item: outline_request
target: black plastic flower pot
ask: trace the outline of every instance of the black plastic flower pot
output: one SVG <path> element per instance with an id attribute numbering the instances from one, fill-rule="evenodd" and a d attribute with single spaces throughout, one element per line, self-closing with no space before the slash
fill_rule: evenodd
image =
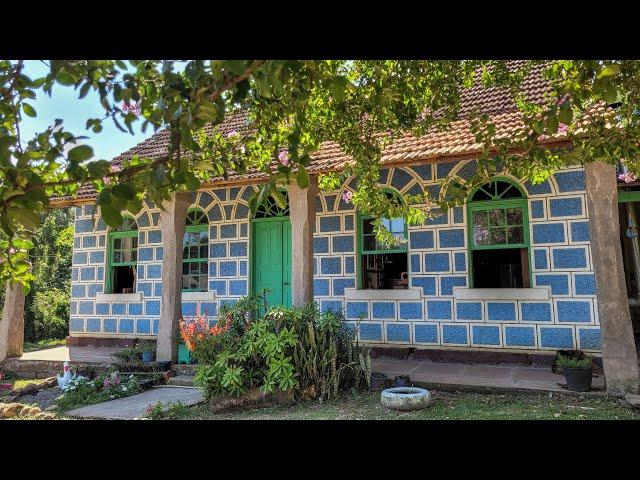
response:
<path id="1" fill-rule="evenodd" d="M 395 377 L 395 387 L 399 388 L 402 387 L 411 387 L 412 385 L 411 386 L 410 376 L 408 375 L 401 375 Z"/>
<path id="2" fill-rule="evenodd" d="M 386 374 L 377 372 L 372 372 L 371 376 L 371 380 L 370 391 L 380 391 L 386 388 L 388 382 L 388 378 Z"/>
<path id="3" fill-rule="evenodd" d="M 592 377 L 593 372 L 592 367 L 586 368 L 569 368 L 563 367 L 563 371 L 567 385 L 567 388 L 572 391 L 581 392 L 587 392 L 591 391 Z"/>

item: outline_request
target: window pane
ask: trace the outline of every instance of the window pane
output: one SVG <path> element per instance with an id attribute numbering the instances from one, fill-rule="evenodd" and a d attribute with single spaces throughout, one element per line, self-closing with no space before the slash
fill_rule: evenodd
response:
<path id="1" fill-rule="evenodd" d="M 486 211 L 482 211 L 478 212 L 473 212 L 473 225 L 476 227 L 486 227 L 487 225 L 487 215 Z"/>
<path id="2" fill-rule="evenodd" d="M 369 251 L 374 250 L 376 249 L 376 245 L 375 236 L 370 234 L 368 235 L 364 235 L 363 238 L 363 249 Z"/>
<path id="3" fill-rule="evenodd" d="M 506 225 L 506 217 L 504 209 L 495 209 L 488 211 L 489 221 L 489 226 Z"/>
<path id="4" fill-rule="evenodd" d="M 204 291 L 208 290 L 207 289 L 207 277 L 205 276 L 200 277 L 199 290 Z"/>
<path id="5" fill-rule="evenodd" d="M 404 236 L 404 227 L 405 223 L 403 218 L 395 218 L 391 220 L 391 229 L 390 231 L 395 234 L 396 233 L 402 234 L 402 239 Z"/>
<path id="6" fill-rule="evenodd" d="M 206 245 L 204 245 L 200 247 L 199 252 L 199 258 L 208 258 L 207 251 L 208 249 Z"/>
<path id="7" fill-rule="evenodd" d="M 524 242 L 524 234 L 523 227 L 511 227 L 507 229 L 508 239 L 508 243 L 513 244 L 518 244 Z"/>
<path id="8" fill-rule="evenodd" d="M 188 247 L 186 246 L 184 246 L 183 251 L 183 259 L 188 259 Z"/>
<path id="9" fill-rule="evenodd" d="M 363 234 L 371 234 L 373 231 L 373 227 L 371 223 L 371 220 L 363 220 Z"/>
<path id="10" fill-rule="evenodd" d="M 511 208 L 506 210 L 507 217 L 507 221 L 508 225 L 522 225 L 523 221 L 523 212 L 521 208 Z"/>
<path id="11" fill-rule="evenodd" d="M 200 241 L 199 239 L 200 244 L 208 244 L 209 241 L 207 232 L 201 232 L 199 235 Z"/>
<path id="12" fill-rule="evenodd" d="M 484 227 L 474 226 L 474 241 L 475 245 L 489 245 L 489 230 Z"/>
<path id="13" fill-rule="evenodd" d="M 203 262 L 199 265 L 201 265 L 201 273 L 202 273 L 208 276 L 208 262 Z"/>
<path id="14" fill-rule="evenodd" d="M 189 258 L 194 259 L 194 258 L 198 258 L 198 250 L 199 250 L 197 246 L 191 246 L 189 250 Z"/>
<path id="15" fill-rule="evenodd" d="M 122 255 L 121 257 L 121 252 L 117 251 L 114 251 L 113 254 L 113 262 L 116 263 L 121 263 L 122 259 L 121 261 Z"/>
<path id="16" fill-rule="evenodd" d="M 183 263 L 183 275 L 188 274 L 189 272 L 189 264 L 187 263 Z"/>
<path id="17" fill-rule="evenodd" d="M 121 239 L 119 238 L 115 238 L 114 241 L 113 246 L 114 244 L 114 249 L 121 249 Z"/>
<path id="18" fill-rule="evenodd" d="M 502 228 L 494 228 L 490 230 L 490 244 L 492 245 L 501 244 L 505 244 L 506 242 L 506 229 Z"/>

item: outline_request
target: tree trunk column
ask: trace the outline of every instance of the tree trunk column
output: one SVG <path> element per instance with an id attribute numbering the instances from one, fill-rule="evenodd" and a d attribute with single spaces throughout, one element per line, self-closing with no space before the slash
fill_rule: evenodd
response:
<path id="1" fill-rule="evenodd" d="M 7 282 L 6 286 L 5 295 L 4 306 L 0 323 L 0 363 L 6 358 L 15 357 L 19 357 L 23 354 L 24 340 L 24 312 L 25 296 L 23 288 L 20 283 L 13 283 Z"/>
<path id="2" fill-rule="evenodd" d="M 313 301 L 313 233 L 315 222 L 315 199 L 318 192 L 317 181 L 316 177 L 312 177 L 309 187 L 305 189 L 299 188 L 297 184 L 291 184 L 287 186 L 289 202 L 289 213 L 291 225 L 292 242 L 291 243 L 292 267 L 291 282 L 292 304 L 299 307 Z"/>
<path id="3" fill-rule="evenodd" d="M 171 201 L 167 201 L 163 205 L 165 210 L 160 212 L 160 228 L 162 235 L 163 250 L 162 271 L 162 292 L 161 305 L 157 344 L 157 361 L 177 361 L 177 353 L 178 321 L 182 314 L 181 303 L 182 283 L 183 239 L 186 227 L 186 217 L 187 209 L 191 201 L 190 193 L 176 193 Z"/>
<path id="4" fill-rule="evenodd" d="M 602 354 L 605 379 L 608 392 L 614 394 L 638 393 L 639 379 L 638 361 L 627 295 L 621 246 L 619 236 L 619 222 L 615 166 L 599 162 L 588 162 L 586 166 L 586 185 L 592 258 L 597 288 L 597 300 L 602 340 Z"/>

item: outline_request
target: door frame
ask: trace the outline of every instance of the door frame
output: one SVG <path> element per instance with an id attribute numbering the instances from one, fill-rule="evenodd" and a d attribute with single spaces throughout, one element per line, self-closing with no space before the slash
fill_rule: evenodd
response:
<path id="1" fill-rule="evenodd" d="M 283 222 L 286 220 L 290 222 L 290 218 L 287 214 L 286 216 L 278 216 L 262 218 L 253 218 L 250 220 L 249 231 L 249 239 L 248 260 L 250 264 L 248 269 L 249 279 L 249 292 L 253 293 L 255 273 L 254 270 L 255 266 L 254 255 L 254 227 L 255 223 L 278 222 Z"/>

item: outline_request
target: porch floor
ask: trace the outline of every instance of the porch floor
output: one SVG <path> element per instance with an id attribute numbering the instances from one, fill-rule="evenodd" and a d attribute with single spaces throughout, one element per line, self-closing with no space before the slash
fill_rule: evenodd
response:
<path id="1" fill-rule="evenodd" d="M 428 360 L 397 359 L 386 357 L 380 357 L 372 360 L 372 371 L 384 373 L 392 380 L 399 375 L 409 375 L 412 383 L 429 388 L 450 390 L 457 388 L 476 390 L 510 391 L 508 390 L 535 391 L 570 392 L 561 386 L 565 384 L 563 375 L 552 373 L 549 367 L 539 367 L 515 365 L 468 364 L 435 362 Z M 604 378 L 601 374 L 593 378 L 592 391 L 596 393 L 605 391 Z"/>
<path id="2" fill-rule="evenodd" d="M 98 363 L 100 364 L 113 363 L 114 359 L 111 354 L 122 349 L 117 347 L 94 347 L 63 346 L 53 348 L 29 352 L 24 353 L 21 357 L 14 359 L 21 361 L 56 361 L 63 362 L 65 361 L 81 363 Z"/>

